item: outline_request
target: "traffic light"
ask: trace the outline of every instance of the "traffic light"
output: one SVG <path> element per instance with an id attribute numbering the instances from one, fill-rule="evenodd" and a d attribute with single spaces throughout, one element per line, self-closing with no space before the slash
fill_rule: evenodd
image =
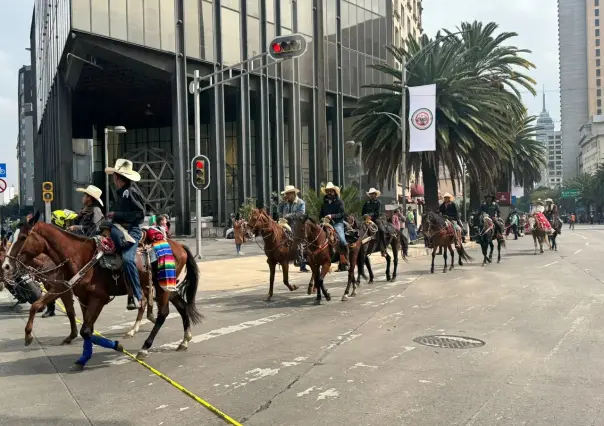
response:
<path id="1" fill-rule="evenodd" d="M 48 203 L 52 202 L 54 198 L 53 187 L 53 183 L 48 181 L 42 183 L 42 198 L 44 202 L 48 202 Z"/>
<path id="2" fill-rule="evenodd" d="M 307 51 L 307 41 L 304 35 L 298 34 L 292 34 L 290 35 L 280 36 L 273 39 L 270 44 L 269 51 L 270 56 L 274 59 L 283 59 L 296 58 L 301 56 Z"/>
<path id="3" fill-rule="evenodd" d="M 192 184 L 196 189 L 201 190 L 206 189 L 209 185 L 209 160 L 205 155 L 200 155 L 193 158 L 192 163 L 192 174 L 191 178 Z"/>

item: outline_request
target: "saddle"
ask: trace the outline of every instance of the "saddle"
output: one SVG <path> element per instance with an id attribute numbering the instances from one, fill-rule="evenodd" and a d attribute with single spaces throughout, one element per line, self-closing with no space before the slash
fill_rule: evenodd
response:
<path id="1" fill-rule="evenodd" d="M 121 270 L 122 264 L 122 259 L 121 254 L 117 253 L 115 246 L 109 235 L 111 226 L 115 226 L 120 231 L 127 242 L 135 243 L 135 241 L 121 225 L 110 222 L 104 222 L 100 225 L 101 231 L 101 235 L 93 237 L 98 251 L 103 253 L 98 262 L 98 266 L 113 271 L 117 271 Z M 157 262 L 157 256 L 153 246 L 154 234 L 161 232 L 166 240 L 166 236 L 164 232 L 155 227 L 142 226 L 142 239 L 138 242 L 137 255 L 137 260 L 140 260 L 145 271 L 149 271 L 153 263 Z"/>
<path id="2" fill-rule="evenodd" d="M 328 243 L 332 248 L 337 246 L 339 243 L 339 238 L 335 229 L 327 218 L 324 218 L 321 224 L 320 225 L 323 230 L 326 234 Z"/>

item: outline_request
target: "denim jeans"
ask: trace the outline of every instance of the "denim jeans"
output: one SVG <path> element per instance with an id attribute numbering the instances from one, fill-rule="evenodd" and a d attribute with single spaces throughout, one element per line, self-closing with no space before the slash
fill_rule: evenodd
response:
<path id="1" fill-rule="evenodd" d="M 338 222 L 333 225 L 334 228 L 338 236 L 339 240 L 339 244 L 341 249 L 346 249 L 347 245 L 345 233 L 345 226 L 343 222 Z"/>
<path id="2" fill-rule="evenodd" d="M 139 275 L 136 264 L 136 256 L 138 244 L 142 235 L 141 229 L 139 225 L 130 225 L 127 230 L 129 234 L 136 242 L 135 244 L 127 243 L 125 247 L 121 247 L 122 234 L 114 227 L 111 228 L 111 238 L 115 244 L 118 251 L 121 251 L 122 261 L 122 269 L 125 274 L 125 276 L 132 288 L 133 294 L 136 299 L 140 301 L 142 300 L 142 292 Z"/>

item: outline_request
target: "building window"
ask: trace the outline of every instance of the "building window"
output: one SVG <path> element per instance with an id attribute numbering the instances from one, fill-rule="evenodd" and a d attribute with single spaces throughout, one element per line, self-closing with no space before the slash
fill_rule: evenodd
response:
<path id="1" fill-rule="evenodd" d="M 599 20 L 597 17 L 595 20 L 595 26 L 598 27 L 599 27 Z"/>
<path id="2" fill-rule="evenodd" d="M 600 55 L 600 49 L 596 49 L 596 56 L 599 57 Z"/>
<path id="3" fill-rule="evenodd" d="M 595 9 L 595 16 L 599 16 L 599 9 Z"/>
<path id="4" fill-rule="evenodd" d="M 600 107 L 602 106 L 602 101 L 601 99 L 597 99 L 597 106 Z"/>
<path id="5" fill-rule="evenodd" d="M 594 0 L 594 6 L 597 7 L 599 6 L 599 0 Z"/>
<path id="6" fill-rule="evenodd" d="M 600 36 L 600 30 L 601 29 L 597 28 L 595 30 L 595 36 L 598 37 Z"/>
<path id="7" fill-rule="evenodd" d="M 600 97 L 601 95 L 601 89 L 597 89 L 597 96 Z"/>
<path id="8" fill-rule="evenodd" d="M 598 67 L 598 69 L 596 69 L 596 76 L 597 76 L 599 77 L 601 73 L 601 71 Z"/>
<path id="9" fill-rule="evenodd" d="M 598 66 L 599 68 L 600 64 L 600 59 L 596 59 L 596 66 Z"/>
<path id="10" fill-rule="evenodd" d="M 595 42 L 596 46 L 600 46 L 600 40 L 598 37 Z"/>
<path id="11" fill-rule="evenodd" d="M 596 81 L 596 85 L 597 87 L 601 87 L 601 79 L 597 79 Z"/>

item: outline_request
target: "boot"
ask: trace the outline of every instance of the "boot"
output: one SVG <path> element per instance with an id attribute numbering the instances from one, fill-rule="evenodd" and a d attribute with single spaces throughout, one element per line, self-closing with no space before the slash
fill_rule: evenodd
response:
<path id="1" fill-rule="evenodd" d="M 55 302 L 52 302 L 47 306 L 46 311 L 42 316 L 42 318 L 54 317 L 56 315 L 55 310 Z"/>

